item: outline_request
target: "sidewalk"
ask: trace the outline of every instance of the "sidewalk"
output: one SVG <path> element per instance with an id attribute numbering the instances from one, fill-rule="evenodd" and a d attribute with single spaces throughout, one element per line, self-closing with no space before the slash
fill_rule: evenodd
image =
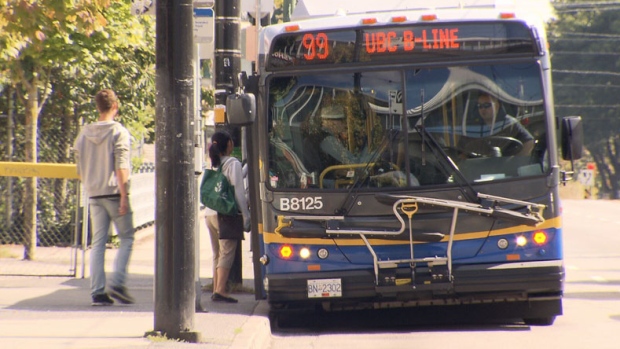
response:
<path id="1" fill-rule="evenodd" d="M 135 305 L 121 305 L 117 302 L 111 307 L 91 307 L 89 279 L 58 277 L 0 276 L 0 341 L 2 349 L 25 348 L 180 348 L 268 348 L 271 334 L 267 315 L 268 307 L 265 301 L 256 301 L 253 294 L 247 293 L 233 294 L 239 300 L 239 304 L 213 303 L 210 299 L 211 292 L 201 294 L 201 303 L 206 312 L 195 313 L 193 331 L 201 333 L 201 344 L 184 343 L 158 338 L 144 338 L 144 334 L 154 329 L 154 270 L 155 248 L 154 225 L 137 232 L 129 272 L 128 289 L 137 301 Z M 210 242 L 204 218 L 197 220 L 200 227 L 200 272 L 202 285 L 211 284 L 212 270 L 212 256 Z M 249 235 L 243 243 L 243 281 L 245 289 L 253 289 L 254 284 Z M 106 271 L 110 272 L 115 250 L 107 249 L 106 254 Z"/>

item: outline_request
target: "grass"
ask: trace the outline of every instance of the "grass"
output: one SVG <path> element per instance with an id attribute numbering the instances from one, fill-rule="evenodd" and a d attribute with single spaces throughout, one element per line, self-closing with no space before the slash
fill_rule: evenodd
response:
<path id="1" fill-rule="evenodd" d="M 168 338 L 166 334 L 165 333 L 163 334 L 159 331 L 150 331 L 145 333 L 144 337 L 148 339 L 150 341 L 155 343 L 170 342 L 182 342 L 182 341 L 178 339 Z"/>

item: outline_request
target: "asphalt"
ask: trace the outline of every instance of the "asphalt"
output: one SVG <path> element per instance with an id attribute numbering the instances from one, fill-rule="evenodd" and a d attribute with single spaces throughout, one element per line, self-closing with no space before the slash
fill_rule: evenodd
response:
<path id="1" fill-rule="evenodd" d="M 22 276 L 0 276 L 0 345 L 3 349 L 22 348 L 82 348 L 243 348 L 260 349 L 269 347 L 271 335 L 268 317 L 268 307 L 265 301 L 257 301 L 251 291 L 254 285 L 249 237 L 242 244 L 243 290 L 232 294 L 240 302 L 236 304 L 217 303 L 210 301 L 211 291 L 203 291 L 200 295 L 200 303 L 204 311 L 197 311 L 193 318 L 193 326 L 189 332 L 196 332 L 200 338 L 199 343 L 188 343 L 164 337 L 151 337 L 145 335 L 153 331 L 155 322 L 154 302 L 155 241 L 154 225 L 138 231 L 129 268 L 128 290 L 137 302 L 132 305 L 121 305 L 117 302 L 113 306 L 99 307 L 91 306 L 88 274 L 85 278 Z M 199 238 L 200 254 L 200 282 L 203 287 L 212 283 L 212 253 L 205 222 L 201 217 Z M 108 249 L 106 253 L 106 271 L 111 272 L 115 249 Z"/>

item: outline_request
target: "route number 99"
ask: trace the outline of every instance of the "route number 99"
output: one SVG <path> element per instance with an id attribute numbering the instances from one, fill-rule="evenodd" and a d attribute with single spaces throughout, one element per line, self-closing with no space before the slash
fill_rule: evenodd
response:
<path id="1" fill-rule="evenodd" d="M 302 41 L 302 45 L 306 51 L 303 56 L 307 60 L 312 60 L 317 59 L 322 60 L 327 58 L 329 54 L 328 36 L 324 33 L 316 33 L 316 35 L 308 33 L 303 36 Z"/>

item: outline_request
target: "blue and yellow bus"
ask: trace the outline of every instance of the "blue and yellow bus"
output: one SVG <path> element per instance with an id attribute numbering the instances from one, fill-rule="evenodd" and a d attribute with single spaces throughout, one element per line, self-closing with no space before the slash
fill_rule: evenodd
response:
<path id="1" fill-rule="evenodd" d="M 366 11 L 358 6 L 324 16 L 264 27 L 260 32 L 256 72 L 242 81 L 244 92 L 227 98 L 228 123 L 248 126 L 248 158 L 253 221 L 253 246 L 258 297 L 267 299 L 272 308 L 317 307 L 328 310 L 485 304 L 509 305 L 509 317 L 519 317 L 529 324 L 552 324 L 556 316 L 562 314 L 563 268 L 561 206 L 558 189 L 571 175 L 559 166 L 560 159 L 575 159 L 581 156 L 581 118 L 575 117 L 555 118 L 552 95 L 550 60 L 543 25 L 538 19 L 488 6 L 468 7 L 460 0 L 458 8 L 424 9 L 409 8 Z"/>

